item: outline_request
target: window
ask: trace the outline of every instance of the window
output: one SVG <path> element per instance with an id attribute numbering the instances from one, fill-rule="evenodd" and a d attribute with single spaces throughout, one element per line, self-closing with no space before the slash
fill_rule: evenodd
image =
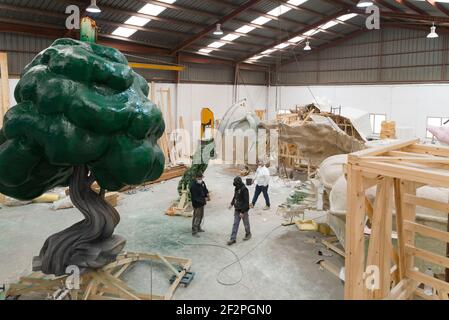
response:
<path id="1" fill-rule="evenodd" d="M 449 118 L 445 117 L 428 117 L 427 120 L 427 128 L 428 126 L 432 126 L 439 127 L 445 125 L 449 120 Z M 431 139 L 435 138 L 434 137 L 432 133 L 427 130 L 426 131 L 426 138 Z"/>
<path id="2" fill-rule="evenodd" d="M 371 123 L 372 133 L 376 135 L 380 135 L 381 131 L 381 125 L 383 121 L 386 121 L 386 115 L 384 114 L 370 114 L 370 119 Z"/>

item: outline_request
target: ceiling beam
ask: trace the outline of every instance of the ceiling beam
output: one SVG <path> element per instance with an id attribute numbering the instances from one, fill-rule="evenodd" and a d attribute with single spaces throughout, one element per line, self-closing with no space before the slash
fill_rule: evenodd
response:
<path id="1" fill-rule="evenodd" d="M 275 42 L 263 47 L 257 51 L 250 54 L 244 57 L 240 62 L 241 62 L 245 61 L 251 57 L 261 53 L 278 45 L 289 40 L 289 39 L 293 38 L 297 36 L 302 36 L 302 34 L 308 31 L 315 29 L 324 24 L 337 18 L 342 15 L 347 13 L 347 11 L 343 9 L 330 15 L 324 19 L 318 21 L 310 25 L 309 26 L 291 34 L 291 35 L 282 38 Z"/>
<path id="2" fill-rule="evenodd" d="M 60 27 L 56 27 L 50 24 L 42 23 L 25 22 L 7 18 L 0 18 L 0 32 L 25 34 L 39 37 L 48 38 L 52 40 L 63 37 L 66 29 Z M 97 43 L 106 46 L 113 47 L 124 53 L 129 53 L 145 55 L 168 56 L 170 51 L 169 48 L 156 47 L 136 41 L 107 34 L 103 34 L 99 33 Z M 190 56 L 182 55 L 183 61 L 185 57 L 196 57 L 202 59 L 201 61 L 208 64 L 212 62 L 210 58 L 192 53 Z M 257 71 L 266 70 L 266 66 L 245 64 L 246 67 Z M 233 65 L 236 63 L 230 59 L 216 57 L 213 60 L 214 62 L 221 61 L 227 64 Z M 199 59 L 196 63 L 201 63 Z"/>
<path id="3" fill-rule="evenodd" d="M 311 51 L 299 55 L 299 58 L 301 58 L 315 53 L 323 50 L 338 46 L 339 45 L 357 37 L 369 31 L 368 29 L 361 29 L 353 32 L 349 34 L 344 38 L 335 41 L 331 43 L 322 45 L 315 48 Z M 297 56 L 295 55 L 296 56 L 291 59 L 286 60 L 282 62 L 281 61 L 281 65 L 285 65 L 297 61 L 295 60 L 299 60 Z"/>
<path id="4" fill-rule="evenodd" d="M 215 29 L 217 24 L 223 24 L 226 22 L 231 20 L 246 10 L 252 7 L 262 0 L 248 0 L 247 2 L 223 17 L 214 23 L 205 28 L 201 31 L 188 39 L 184 41 L 172 50 L 169 54 L 173 55 L 180 51 L 184 49 L 198 40 L 202 38 Z"/>
<path id="5" fill-rule="evenodd" d="M 143 3 L 147 3 L 154 4 L 167 8 L 175 10 L 189 12 L 195 15 L 202 15 L 211 18 L 221 19 L 222 15 L 211 12 L 190 7 L 184 5 L 180 5 L 175 3 L 174 4 L 170 4 L 154 0 L 135 0 Z M 278 32 L 279 29 L 264 25 L 260 25 L 251 23 L 244 20 L 235 18 L 233 20 L 244 25 L 249 25 L 255 28 L 263 30 L 270 30 L 273 32 Z"/>
<path id="6" fill-rule="evenodd" d="M 449 16 L 449 10 L 441 4 L 433 0 L 426 0 L 426 2 L 432 6 L 434 8 L 445 14 L 447 16 Z"/>
<path id="7" fill-rule="evenodd" d="M 412 3 L 410 1 L 406 0 L 395 0 L 395 2 L 401 5 L 405 6 L 410 9 L 419 14 L 426 15 L 429 13 L 424 10 L 423 10 Z"/>

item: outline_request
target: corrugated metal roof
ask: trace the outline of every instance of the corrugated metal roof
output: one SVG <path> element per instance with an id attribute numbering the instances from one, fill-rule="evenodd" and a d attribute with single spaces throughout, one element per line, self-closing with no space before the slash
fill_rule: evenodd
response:
<path id="1" fill-rule="evenodd" d="M 142 41 L 146 43 L 169 48 L 173 48 L 202 30 L 207 26 L 212 25 L 220 18 L 234 11 L 241 5 L 245 4 L 248 0 L 177 0 L 173 5 L 169 5 L 159 16 L 163 21 L 153 19 L 144 27 L 157 32 L 138 31 L 129 39 Z M 266 23 L 263 28 L 258 28 L 248 33 L 246 37 L 240 37 L 238 41 L 249 45 L 225 45 L 222 50 L 216 50 L 217 55 L 238 60 L 258 51 L 262 48 L 275 44 L 281 39 L 305 29 L 302 25 L 315 23 L 341 9 L 338 4 L 323 0 L 309 0 L 300 6 L 306 10 L 298 10 L 292 9 L 280 16 L 280 20 L 273 20 Z M 58 17 L 50 16 L 55 13 L 65 14 L 65 7 L 73 1 L 66 0 L 0 0 L 0 4 L 13 6 L 17 9 L 0 9 L 0 17 L 22 22 L 44 23 L 63 28 L 64 24 L 64 16 Z M 97 17 L 101 32 L 110 34 L 116 27 L 103 22 L 107 21 L 122 24 L 131 16 L 123 11 L 136 12 L 147 3 L 157 3 L 150 0 L 97 0 L 98 5 L 105 8 Z M 284 0 L 261 0 L 251 8 L 241 13 L 233 19 L 224 23 L 223 28 L 226 33 L 237 29 L 243 25 L 252 21 L 262 13 L 266 13 L 282 4 Z M 328 29 L 338 34 L 320 32 L 313 41 L 315 46 L 339 39 L 355 30 L 354 26 L 346 25 L 338 25 Z M 444 16 L 441 11 L 424 1 L 412 1 L 417 8 L 426 11 L 429 15 Z M 198 46 L 207 45 L 220 37 L 214 37 L 210 32 L 208 36 L 193 42 L 191 46 L 186 48 L 187 51 L 197 50 Z M 392 0 L 384 0 L 392 7 L 407 13 L 416 13 L 411 9 Z M 364 18 L 353 18 L 348 23 L 362 27 L 364 26 Z M 40 10 L 34 14 L 18 9 L 28 8 Z M 440 2 L 440 6 L 449 10 L 449 5 Z M 73 3 L 81 3 L 81 0 L 74 0 Z"/>

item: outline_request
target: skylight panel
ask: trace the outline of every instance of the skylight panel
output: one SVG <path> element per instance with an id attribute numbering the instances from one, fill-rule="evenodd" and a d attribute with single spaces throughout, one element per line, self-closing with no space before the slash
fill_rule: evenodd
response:
<path id="1" fill-rule="evenodd" d="M 283 43 L 282 43 L 274 47 L 274 48 L 279 49 L 283 49 L 291 45 L 291 43 L 285 42 Z"/>
<path id="2" fill-rule="evenodd" d="M 213 51 L 213 49 L 203 48 L 197 51 L 201 53 L 205 53 L 207 54 Z"/>
<path id="3" fill-rule="evenodd" d="M 354 17 L 358 15 L 354 13 L 349 13 L 351 14 L 346 14 L 341 16 L 338 18 L 336 19 L 342 21 L 346 21 L 353 18 Z"/>
<path id="4" fill-rule="evenodd" d="M 286 3 L 293 5 L 298 6 L 308 1 L 309 0 L 290 0 Z"/>
<path id="5" fill-rule="evenodd" d="M 263 17 L 265 16 L 261 16 L 257 18 L 252 21 L 252 23 L 259 25 L 262 25 L 272 20 L 269 18 Z"/>
<path id="6" fill-rule="evenodd" d="M 275 16 L 279 16 L 291 10 L 291 8 L 284 5 L 281 5 L 277 7 L 268 12 L 268 14 Z"/>
<path id="7" fill-rule="evenodd" d="M 146 25 L 149 21 L 151 21 L 150 19 L 134 16 L 131 17 L 125 21 L 125 24 L 128 24 L 138 26 L 142 26 Z"/>
<path id="8" fill-rule="evenodd" d="M 138 30 L 124 27 L 118 27 L 111 33 L 114 35 L 115 35 L 123 37 L 129 37 L 137 31 Z"/>
<path id="9" fill-rule="evenodd" d="M 245 33 L 245 34 L 255 29 L 256 28 L 248 25 L 245 25 L 241 27 L 234 31 L 237 31 L 235 32 Z"/>
<path id="10" fill-rule="evenodd" d="M 221 40 L 228 41 L 232 41 L 237 39 L 241 36 L 240 35 L 229 33 L 231 34 L 228 34 L 225 36 L 221 38 Z"/>
<path id="11" fill-rule="evenodd" d="M 214 42 L 208 45 L 209 48 L 219 48 L 225 45 L 226 43 L 218 41 Z"/>

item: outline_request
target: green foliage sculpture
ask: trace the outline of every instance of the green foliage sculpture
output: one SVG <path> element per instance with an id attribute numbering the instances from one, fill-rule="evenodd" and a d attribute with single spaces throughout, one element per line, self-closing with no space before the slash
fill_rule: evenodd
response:
<path id="1" fill-rule="evenodd" d="M 146 80 L 129 68 L 127 60 L 119 51 L 109 47 L 67 39 L 58 39 L 48 48 L 38 54 L 24 70 L 15 91 L 15 98 L 18 104 L 6 113 L 3 127 L 0 131 L 0 193 L 22 200 L 32 199 L 57 186 L 70 186 L 70 197 L 85 219 L 47 239 L 38 257 L 34 258 L 33 269 L 49 274 L 63 275 L 68 265 L 77 265 L 83 268 L 98 268 L 112 261 L 125 245 L 125 239 L 112 233 L 120 220 L 118 212 L 104 200 L 105 189 L 115 191 L 127 185 L 136 185 L 146 181 L 157 179 L 163 172 L 165 159 L 156 142 L 166 128 L 161 113 L 154 104 L 147 99 L 149 89 Z M 100 194 L 92 191 L 91 186 L 96 180 L 101 188 Z"/>
<path id="2" fill-rule="evenodd" d="M 186 171 L 181 179 L 178 184 L 178 194 L 182 197 L 182 191 L 186 189 L 188 196 L 189 201 L 190 199 L 190 194 L 189 187 L 191 183 L 195 180 L 198 174 L 204 174 L 208 166 L 209 160 L 216 158 L 215 147 L 215 143 L 213 139 L 209 139 L 207 140 L 201 140 L 199 145 L 193 156 L 192 163 L 191 167 Z"/>

